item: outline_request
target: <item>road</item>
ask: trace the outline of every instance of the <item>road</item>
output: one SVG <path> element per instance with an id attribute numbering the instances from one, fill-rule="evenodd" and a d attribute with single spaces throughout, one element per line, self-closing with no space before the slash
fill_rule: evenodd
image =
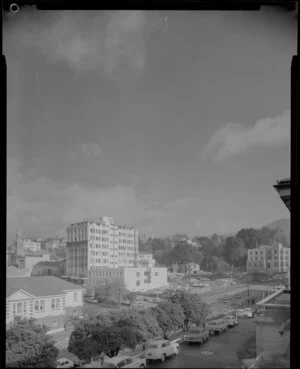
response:
<path id="1" fill-rule="evenodd" d="M 149 368 L 241 368 L 241 360 L 247 358 L 252 358 L 256 356 L 256 346 L 255 323 L 251 320 L 246 319 L 244 320 L 240 320 L 238 326 L 230 329 L 225 333 L 219 336 L 212 336 L 209 341 L 201 345 L 189 345 L 182 343 L 180 346 L 180 351 L 177 356 L 169 358 L 164 362 L 154 362 L 150 363 Z M 212 353 L 212 355 L 207 355 L 207 353 Z"/>
<path id="2" fill-rule="evenodd" d="M 211 291 L 204 293 L 200 294 L 200 295 L 205 303 L 210 304 L 221 298 L 226 294 L 227 295 L 232 295 L 246 291 L 247 291 L 249 285 L 245 284 L 238 284 L 236 285 L 230 286 L 216 289 L 212 289 Z M 250 291 L 266 291 L 270 289 L 270 286 L 258 285 L 250 285 L 249 288 Z M 195 290 L 191 290 L 191 292 L 197 293 L 197 292 L 196 288 Z"/>

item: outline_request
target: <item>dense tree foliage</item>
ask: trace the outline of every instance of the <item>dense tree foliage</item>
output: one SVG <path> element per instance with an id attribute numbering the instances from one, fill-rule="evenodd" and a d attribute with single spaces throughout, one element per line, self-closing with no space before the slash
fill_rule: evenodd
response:
<path id="1" fill-rule="evenodd" d="M 8 366 L 20 367 L 25 368 L 31 367 L 38 368 L 55 368 L 57 357 L 59 350 L 54 346 L 54 342 L 50 335 L 46 334 L 48 327 L 37 324 L 34 319 L 25 319 L 15 318 L 15 319 L 12 325 L 6 332 L 6 362 Z"/>
<path id="2" fill-rule="evenodd" d="M 245 244 L 243 240 L 237 237 L 229 237 L 227 239 L 223 249 L 225 261 L 231 265 L 238 266 L 240 266 L 245 265 L 247 257 L 247 249 L 245 248 Z"/>
<path id="3" fill-rule="evenodd" d="M 205 318 L 210 312 L 208 305 L 203 302 L 202 301 L 199 295 L 190 293 L 185 291 L 179 291 L 177 290 L 173 296 L 169 299 L 174 303 L 180 305 L 183 311 L 184 315 L 183 325 L 185 330 L 187 331 L 189 327 L 190 323 L 195 323 L 200 326 L 205 322 Z"/>
<path id="4" fill-rule="evenodd" d="M 152 309 L 154 315 L 159 325 L 163 332 L 164 338 L 167 339 L 170 333 L 180 328 L 182 328 L 185 316 L 183 311 L 180 305 L 173 302 L 169 300 L 158 303 L 156 307 Z"/>

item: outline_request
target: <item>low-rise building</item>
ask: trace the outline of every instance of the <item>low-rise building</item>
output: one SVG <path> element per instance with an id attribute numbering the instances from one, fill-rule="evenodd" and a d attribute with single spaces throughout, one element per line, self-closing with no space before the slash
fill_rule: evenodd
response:
<path id="1" fill-rule="evenodd" d="M 167 278 L 167 268 L 163 267 L 130 267 L 128 268 L 118 268 L 96 269 L 91 269 L 89 273 L 87 283 L 87 287 L 88 291 L 93 291 L 97 286 L 109 283 L 116 281 L 120 281 L 124 285 L 127 290 L 131 291 L 135 291 L 148 290 L 162 287 L 168 285 Z"/>
<path id="2" fill-rule="evenodd" d="M 50 261 L 50 255 L 48 254 L 45 254 L 41 255 L 30 255 L 32 256 L 26 255 L 24 257 L 24 268 L 29 270 L 30 272 L 31 273 L 35 265 L 42 261 Z"/>
<path id="3" fill-rule="evenodd" d="M 198 274 L 200 271 L 200 265 L 195 263 L 188 263 L 184 265 L 183 266 L 183 273 L 188 274 Z"/>
<path id="4" fill-rule="evenodd" d="M 24 250 L 39 251 L 41 250 L 41 243 L 30 239 L 23 239 L 23 246 Z"/>
<path id="5" fill-rule="evenodd" d="M 83 290 L 81 287 L 52 276 L 41 277 L 23 277 L 7 278 L 6 293 L 6 323 L 8 328 L 13 319 L 17 316 L 29 318 L 35 318 L 39 323 L 47 325 L 50 329 L 49 333 L 53 333 L 59 331 L 63 331 L 71 317 L 83 315 Z"/>

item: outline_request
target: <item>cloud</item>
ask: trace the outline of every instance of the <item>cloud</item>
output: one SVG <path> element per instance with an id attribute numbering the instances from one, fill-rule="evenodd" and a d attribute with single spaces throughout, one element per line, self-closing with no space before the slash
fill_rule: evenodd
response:
<path id="1" fill-rule="evenodd" d="M 202 152 L 202 156 L 205 161 L 211 158 L 216 162 L 219 162 L 240 153 L 249 151 L 259 147 L 270 148 L 277 147 L 290 142 L 290 115 L 289 111 L 285 111 L 283 114 L 270 118 L 264 118 L 259 120 L 251 127 L 240 124 L 232 123 L 228 123 L 215 132 L 207 145 Z"/>
<path id="2" fill-rule="evenodd" d="M 102 150 L 100 146 L 96 143 L 82 143 L 80 146 L 81 153 L 85 156 L 88 157 L 97 157 L 102 156 Z"/>
<path id="3" fill-rule="evenodd" d="M 75 71 L 79 73 L 87 71 L 99 72 L 110 77 L 115 77 L 122 73 L 130 73 L 134 75 L 141 75 L 145 67 L 145 45 L 143 29 L 146 23 L 146 16 L 144 11 L 115 11 L 110 13 L 104 12 L 73 12 L 47 13 L 47 18 L 42 15 L 27 11 L 19 21 L 6 28 L 4 48 L 12 45 L 22 47 L 30 52 L 33 47 L 45 56 L 51 62 L 64 62 Z"/>

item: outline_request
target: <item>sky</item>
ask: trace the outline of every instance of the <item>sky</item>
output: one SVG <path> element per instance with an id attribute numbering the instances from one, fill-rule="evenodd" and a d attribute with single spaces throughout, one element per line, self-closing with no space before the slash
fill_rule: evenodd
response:
<path id="1" fill-rule="evenodd" d="M 13 241 L 17 228 L 26 236 L 64 236 L 66 226 L 87 217 L 112 216 L 116 223 L 135 225 L 141 234 L 159 237 L 183 232 L 191 236 L 235 232 L 244 227 L 260 227 L 276 219 L 289 217 L 289 213 L 272 186 L 279 180 L 290 176 L 290 66 L 292 57 L 296 52 L 296 22 L 290 13 L 264 7 L 260 12 L 143 11 L 44 12 L 25 11 L 5 19 L 3 45 L 7 61 L 7 242 Z"/>

